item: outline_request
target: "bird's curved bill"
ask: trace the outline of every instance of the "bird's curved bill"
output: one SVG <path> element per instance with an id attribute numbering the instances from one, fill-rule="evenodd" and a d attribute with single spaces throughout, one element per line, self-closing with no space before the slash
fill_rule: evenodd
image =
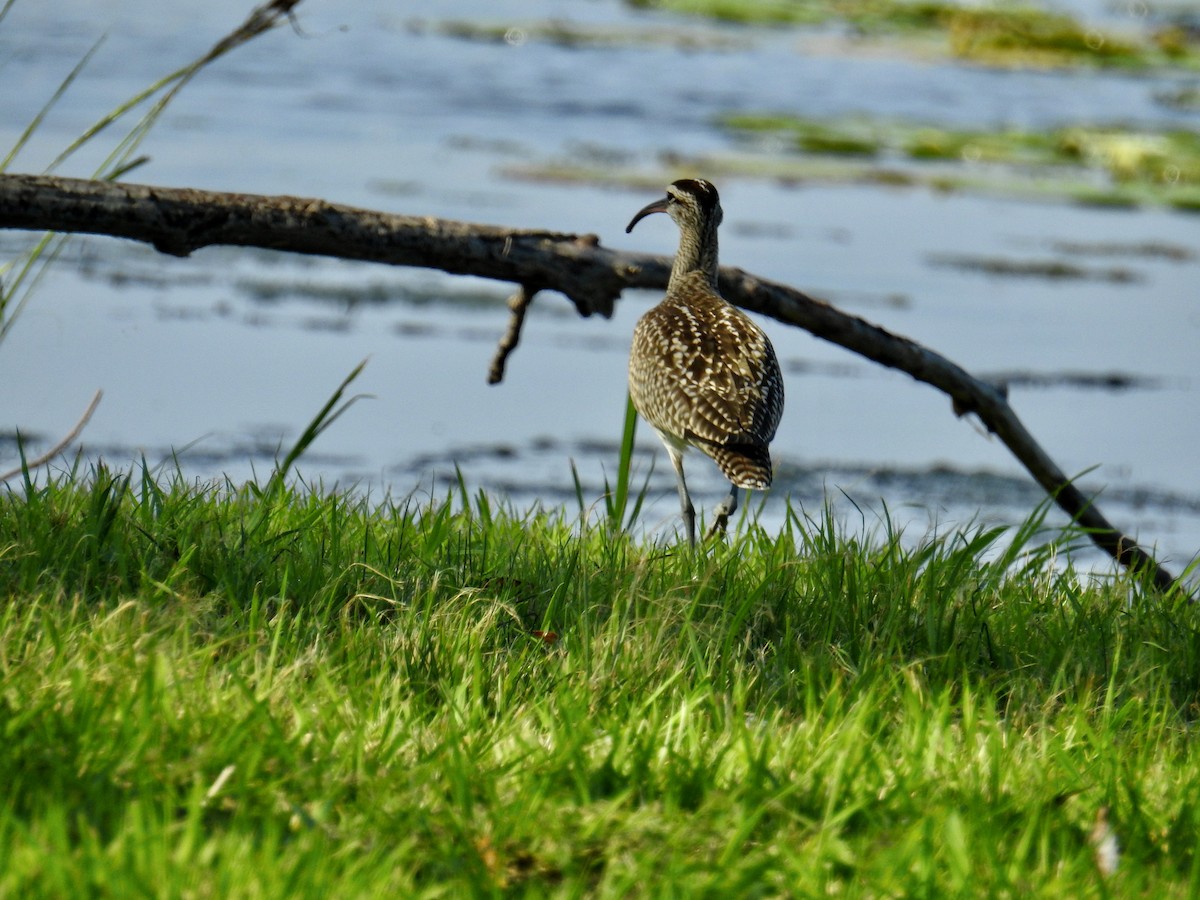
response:
<path id="1" fill-rule="evenodd" d="M 668 205 L 670 198 L 668 196 L 649 204 L 638 212 L 629 223 L 626 229 L 626 233 L 630 233 L 638 222 L 647 216 L 654 213 L 667 212 Z"/>

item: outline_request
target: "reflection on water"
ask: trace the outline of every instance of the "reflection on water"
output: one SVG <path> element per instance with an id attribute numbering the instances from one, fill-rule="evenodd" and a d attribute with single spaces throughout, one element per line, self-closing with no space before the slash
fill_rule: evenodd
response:
<path id="1" fill-rule="evenodd" d="M 626 237 L 622 226 L 659 190 L 513 181 L 505 167 L 568 158 L 660 176 L 676 159 L 730 151 L 732 139 L 714 124 L 724 115 L 767 109 L 809 118 L 879 115 L 962 127 L 1031 129 L 1122 120 L 1196 130 L 1196 111 L 1155 99 L 1188 86 L 1172 75 L 1003 72 L 883 56 L 817 54 L 789 33 L 728 28 L 635 13 L 614 0 L 444 2 L 437 16 L 506 23 L 557 18 L 609 27 L 666 29 L 729 40 L 590 44 L 458 40 L 435 27 L 416 27 L 383 0 L 300 7 L 300 33 L 283 28 L 236 53 L 190 85 L 144 147 L 153 160 L 136 178 L 151 183 L 309 196 L 414 214 L 597 234 L 607 246 L 670 253 L 676 236 L 669 223 Z M 379 491 L 440 490 L 458 465 L 470 484 L 505 494 L 517 505 L 576 503 L 572 462 L 591 502 L 612 478 L 625 401 L 625 361 L 632 324 L 654 296 L 631 293 L 611 321 L 577 319 L 562 297 L 539 295 L 502 386 L 484 384 L 494 344 L 505 329 L 507 286 L 422 272 L 217 247 L 180 261 L 122 242 L 90 238 L 72 243 L 0 351 L 3 398 L 0 432 L 45 445 L 69 429 L 97 387 L 106 395 L 85 436 L 88 452 L 113 462 L 179 460 L 189 477 L 260 475 L 362 358 L 370 362 L 354 388 L 372 396 L 349 411 L 302 462 L 306 478 Z M 1158 210 L 1112 211 L 880 186 L 805 186 L 746 176 L 724 180 L 723 261 L 811 292 L 932 347 L 974 372 L 1007 383 L 1018 414 L 1065 470 L 1100 488 L 1108 516 L 1179 563 L 1200 549 L 1200 476 L 1191 451 L 1200 439 L 1193 368 L 1200 329 L 1200 218 Z M 1042 498 L 1001 445 L 952 415 L 948 398 L 801 333 L 767 322 L 788 378 L 788 407 L 775 447 L 781 477 L 762 510 L 764 524 L 781 522 L 788 494 L 813 511 L 828 497 L 909 522 L 917 532 L 961 522 L 1022 519 Z M 0 76 L 19 89 L 0 92 L 0 146 L 6 149 L 100 32 L 108 41 L 12 168 L 36 172 L 100 114 L 207 47 L 243 17 L 250 4 L 225 0 L 180 13 L 143 0 L 19 2 L 0 27 Z M 644 431 L 638 477 L 651 476 L 647 526 L 673 529 L 676 499 L 665 461 Z M 694 465 L 695 494 L 711 503 L 724 492 L 714 470 Z M 17 456 L 12 440 L 0 440 L 0 467 Z M 62 174 L 89 175 L 91 160 L 81 158 Z M 22 238 L 0 235 L 6 259 Z"/>

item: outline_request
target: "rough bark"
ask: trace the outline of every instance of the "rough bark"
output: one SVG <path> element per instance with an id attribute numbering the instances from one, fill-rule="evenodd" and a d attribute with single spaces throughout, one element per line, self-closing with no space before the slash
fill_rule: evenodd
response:
<path id="1" fill-rule="evenodd" d="M 249 246 L 405 266 L 422 267 L 515 283 L 519 288 L 513 314 L 518 317 L 538 290 L 555 290 L 570 298 L 581 315 L 611 315 L 615 301 L 626 288 L 665 288 L 670 270 L 669 258 L 608 250 L 595 236 L 526 230 L 384 213 L 304 198 L 223 193 L 28 175 L 0 175 L 0 228 L 93 233 L 147 242 L 166 254 L 184 256 L 209 245 Z M 1159 589 L 1183 588 L 1153 557 L 1106 519 L 1091 498 L 1077 488 L 1033 438 L 1008 403 L 1004 390 L 974 377 L 939 354 L 787 286 L 760 279 L 736 268 L 722 268 L 719 288 L 735 304 L 800 328 L 885 366 L 905 372 L 949 395 L 955 415 L 973 413 L 1000 439 L 1063 510 L 1105 551 L 1128 568 L 1145 572 Z M 504 358 L 519 338 L 520 322 L 514 321 L 493 365 L 492 380 L 499 380 Z"/>

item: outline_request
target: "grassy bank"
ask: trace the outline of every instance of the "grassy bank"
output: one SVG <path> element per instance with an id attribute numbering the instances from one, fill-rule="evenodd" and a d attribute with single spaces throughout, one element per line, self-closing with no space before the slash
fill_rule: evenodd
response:
<path id="1" fill-rule="evenodd" d="M 283 489 L 210 489 L 103 471 L 6 493 L 0 501 L 0 727 L 0 896 L 422 896 L 579 894 L 665 896 L 863 895 L 1188 896 L 1200 885 L 1200 770 L 1190 734 L 1200 688 L 1197 612 L 1150 597 L 1122 579 L 1094 586 L 1050 565 L 1052 547 L 1034 552 L 1021 532 L 1005 553 L 995 531 L 951 536 L 906 549 L 895 536 L 846 536 L 832 523 L 794 520 L 782 536 L 749 531 L 699 558 L 548 514 L 511 515 L 469 496 L 442 503 L 383 504 Z M 1115 873 L 1103 874 L 1114 836 L 1121 852 Z"/>

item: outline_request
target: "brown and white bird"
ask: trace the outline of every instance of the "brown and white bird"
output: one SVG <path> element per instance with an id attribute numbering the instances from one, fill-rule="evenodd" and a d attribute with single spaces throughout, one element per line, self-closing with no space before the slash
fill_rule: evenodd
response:
<path id="1" fill-rule="evenodd" d="M 655 429 L 665 445 L 675 471 L 683 518 L 690 544 L 695 545 L 695 514 L 684 477 L 683 454 L 693 446 L 714 460 L 731 483 L 731 493 L 717 505 L 706 538 L 723 531 L 737 507 L 739 489 L 767 489 L 773 474 L 768 445 L 775 435 L 784 407 L 783 383 L 775 352 L 765 332 L 718 293 L 718 231 L 723 215 L 717 190 L 708 181 L 685 179 L 670 184 L 665 198 L 651 203 L 637 213 L 627 227 L 627 234 L 644 216 L 665 211 L 680 228 L 680 243 L 663 301 L 643 315 L 635 327 L 629 366 L 629 386 L 634 407 Z"/>

